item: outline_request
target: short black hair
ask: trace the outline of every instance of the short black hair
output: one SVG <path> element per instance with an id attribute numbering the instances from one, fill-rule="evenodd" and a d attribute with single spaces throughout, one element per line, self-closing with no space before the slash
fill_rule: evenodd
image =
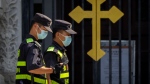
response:
<path id="1" fill-rule="evenodd" d="M 54 39 L 57 32 L 60 32 L 64 29 L 59 29 L 55 27 L 53 27 L 53 33 L 52 34 Z"/>
<path id="2" fill-rule="evenodd" d="M 30 26 L 30 31 L 31 29 L 36 22 L 40 28 L 42 25 L 43 24 L 38 23 L 33 20 L 32 19 Z"/>

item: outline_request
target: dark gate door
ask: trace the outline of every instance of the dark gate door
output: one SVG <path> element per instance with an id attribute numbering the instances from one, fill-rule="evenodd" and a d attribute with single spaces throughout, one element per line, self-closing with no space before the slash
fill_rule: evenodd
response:
<path id="1" fill-rule="evenodd" d="M 118 78 L 115 79 L 118 80 L 118 84 L 125 84 L 123 79 L 123 72 L 122 64 L 125 59 L 122 58 L 124 58 L 122 54 L 123 47 L 123 43 L 122 40 L 124 40 L 127 42 L 128 54 L 125 56 L 128 56 L 128 74 L 128 84 L 145 84 L 150 83 L 149 78 L 149 64 L 150 62 L 148 61 L 150 53 L 149 54 L 150 47 L 149 38 L 150 40 L 150 35 L 149 33 L 150 27 L 148 23 L 150 18 L 148 18 L 150 13 L 148 13 L 150 7 L 148 6 L 150 5 L 148 0 L 145 1 L 139 0 L 135 2 L 130 0 L 125 1 L 123 0 L 106 0 L 101 6 L 101 10 L 108 10 L 114 5 L 124 12 L 124 16 L 118 22 L 114 24 L 107 19 L 102 19 L 101 22 L 101 34 L 102 40 L 107 40 L 109 44 L 108 43 L 109 55 L 109 74 L 108 78 L 109 84 L 114 84 L 113 81 L 114 81 L 113 76 L 114 76 L 112 71 L 113 67 L 113 62 L 114 62 L 112 53 L 114 44 L 113 45 L 113 40 L 117 40 L 118 42 L 117 47 L 118 45 L 118 68 L 119 66 L 118 74 L 119 72 Z M 79 5 L 80 6 L 85 10 L 92 10 L 92 5 L 85 0 L 54 0 L 56 9 L 55 11 L 56 19 L 64 19 L 69 21 L 73 23 L 73 27 L 78 33 L 77 35 L 73 36 L 74 38 L 73 42 L 71 47 L 68 47 L 68 53 L 70 57 L 71 75 L 71 84 L 84 84 L 88 83 L 95 84 L 104 84 L 99 81 L 98 81 L 103 75 L 99 74 L 103 67 L 99 66 L 99 62 L 101 66 L 102 65 L 101 60 L 98 62 L 94 62 L 87 54 L 87 53 L 92 47 L 91 42 L 92 44 L 92 20 L 90 19 L 85 19 L 79 24 L 78 24 L 68 15 L 75 7 Z M 132 44 L 132 42 L 136 43 Z M 134 77 L 135 75 L 135 79 L 134 81 Z M 134 48 L 133 46 L 135 44 Z"/>
<path id="2" fill-rule="evenodd" d="M 44 0 L 42 0 L 41 4 L 41 8 L 37 9 L 36 9 L 39 5 L 31 1 L 33 0 L 22 0 L 23 4 L 23 38 L 29 29 L 25 29 L 29 27 L 30 16 L 31 17 L 32 17 L 34 13 L 39 11 L 42 10 L 41 12 L 44 13 L 43 10 L 48 10 L 52 11 L 51 13 L 47 13 L 53 20 L 56 19 L 63 19 L 68 21 L 72 23 L 73 27 L 74 30 L 78 32 L 78 34 L 73 36 L 72 35 L 73 39 L 71 46 L 67 47 L 67 53 L 69 57 L 70 61 L 69 63 L 71 75 L 70 73 L 70 84 L 86 84 L 88 83 L 93 84 L 106 84 L 106 81 L 103 83 L 102 80 L 106 75 L 107 84 L 125 84 L 124 81 L 124 75 L 123 69 L 127 70 L 128 77 L 127 80 L 128 80 L 127 84 L 149 84 L 150 82 L 150 65 L 150 60 L 149 62 L 150 56 L 150 22 L 150 6 L 150 1 L 148 0 L 137 0 L 136 2 L 131 0 L 107 0 L 102 4 L 101 5 L 101 10 L 107 10 L 107 11 L 113 6 L 115 6 L 121 10 L 124 14 L 124 16 L 118 21 L 114 24 L 108 19 L 101 19 L 101 39 L 101 43 L 101 47 L 106 53 L 107 54 L 98 61 L 95 61 L 90 57 L 86 54 L 92 47 L 92 19 L 86 19 L 82 20 L 82 22 L 78 24 L 68 15 L 75 7 L 79 5 L 84 10 L 92 10 L 92 5 L 86 0 L 48 0 L 52 2 L 45 4 Z M 117 75 L 118 76 L 114 75 L 114 64 L 117 60 L 116 66 L 117 65 Z M 44 46 L 48 46 L 46 42 L 44 42 Z M 108 66 L 108 69 L 104 70 L 105 66 Z M 106 60 L 108 61 L 108 65 L 106 65 Z M 103 72 L 108 72 L 107 74 L 103 74 Z M 117 83 L 113 83 L 116 79 Z M 37 5 L 36 8 L 32 5 Z M 124 64 L 126 60 L 127 62 L 128 63 Z M 118 58 L 114 58 L 115 55 Z M 125 68 L 124 65 L 128 65 Z M 33 13 L 33 10 L 36 12 Z M 117 53 L 117 55 L 113 54 Z M 125 54 L 123 53 L 126 52 Z"/>

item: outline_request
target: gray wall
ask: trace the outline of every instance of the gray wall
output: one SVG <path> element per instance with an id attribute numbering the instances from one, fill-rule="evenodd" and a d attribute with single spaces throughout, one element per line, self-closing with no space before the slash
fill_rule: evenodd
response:
<path id="1" fill-rule="evenodd" d="M 17 54 L 17 50 L 21 41 L 21 23 L 21 0 L 0 0 L 1 5 L 0 6 L 0 84 L 15 84 L 15 76 L 16 70 Z"/>

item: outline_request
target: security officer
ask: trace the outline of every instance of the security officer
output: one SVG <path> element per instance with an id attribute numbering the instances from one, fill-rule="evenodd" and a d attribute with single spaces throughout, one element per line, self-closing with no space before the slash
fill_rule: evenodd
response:
<path id="1" fill-rule="evenodd" d="M 44 54 L 44 58 L 46 66 L 46 67 L 50 67 L 54 69 L 55 72 L 55 68 L 57 65 L 60 69 L 60 71 L 58 71 L 55 73 L 50 74 L 51 82 L 51 84 L 69 84 L 69 73 L 68 62 L 69 62 L 68 58 L 66 54 L 66 50 L 67 49 L 63 48 L 69 46 L 72 40 L 71 35 L 71 34 L 75 34 L 77 33 L 73 30 L 72 29 L 72 24 L 66 21 L 62 20 L 55 20 L 54 26 L 53 29 L 53 40 L 52 44 L 48 47 Z"/>
<path id="2" fill-rule="evenodd" d="M 52 32 L 52 29 L 51 31 L 50 27 L 52 23 L 51 19 L 45 15 L 38 13 L 37 12 L 33 18 L 31 25 L 31 29 L 29 34 L 26 38 L 21 44 L 18 51 L 18 58 L 17 67 L 16 80 L 16 84 L 45 84 L 46 80 L 44 76 L 41 74 L 49 73 L 53 73 L 53 69 L 52 68 L 48 68 L 44 66 L 43 57 L 42 53 L 41 52 L 41 45 L 36 41 L 41 40 L 43 40 L 48 35 L 48 31 Z"/>

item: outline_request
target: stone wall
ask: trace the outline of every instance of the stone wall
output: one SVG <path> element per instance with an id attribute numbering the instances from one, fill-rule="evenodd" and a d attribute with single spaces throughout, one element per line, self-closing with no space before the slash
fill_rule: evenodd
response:
<path id="1" fill-rule="evenodd" d="M 0 84 L 15 84 L 15 74 L 16 70 L 17 54 L 17 50 L 21 41 L 21 0 L 0 0 L 1 4 L 0 9 Z"/>

